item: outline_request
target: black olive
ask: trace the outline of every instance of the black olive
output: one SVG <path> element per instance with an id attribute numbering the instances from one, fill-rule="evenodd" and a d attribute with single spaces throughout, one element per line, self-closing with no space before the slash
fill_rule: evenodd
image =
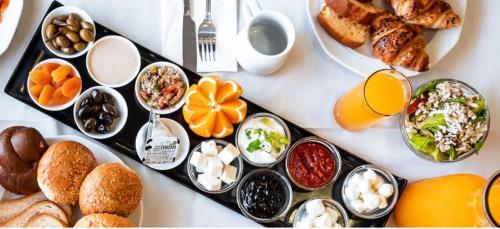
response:
<path id="1" fill-rule="evenodd" d="M 90 117 L 90 118 L 84 120 L 83 123 L 83 124 L 85 131 L 90 132 L 94 131 L 96 127 L 97 123 L 97 121 L 94 117 Z"/>
<path id="2" fill-rule="evenodd" d="M 108 125 L 112 124 L 113 120 L 112 116 L 109 114 L 105 112 L 100 112 L 98 116 L 98 118 L 99 122 L 104 124 Z"/>
<path id="3" fill-rule="evenodd" d="M 96 116 L 100 113 L 98 112 L 101 112 L 101 106 L 97 105 L 93 105 L 91 108 L 91 111 L 92 115 Z"/>
<path id="4" fill-rule="evenodd" d="M 110 94 L 103 92 L 102 95 L 104 103 L 110 105 L 110 106 L 114 106 L 115 105 L 115 101 L 113 97 Z"/>
<path id="5" fill-rule="evenodd" d="M 102 111 L 103 111 L 112 116 L 112 117 L 116 117 L 118 116 L 118 112 L 116 108 L 113 106 L 111 106 L 107 104 L 103 104 L 102 107 Z"/>
<path id="6" fill-rule="evenodd" d="M 102 123 L 98 124 L 98 125 L 96 129 L 96 132 L 102 134 L 106 133 L 110 131 L 110 126 Z"/>
<path id="7" fill-rule="evenodd" d="M 84 98 L 80 104 L 80 106 L 82 106 L 89 105 L 89 106 L 93 105 L 93 101 L 92 98 L 88 97 L 86 98 Z"/>
<path id="8" fill-rule="evenodd" d="M 80 107 L 78 111 L 78 117 L 82 119 L 88 118 L 91 113 L 91 107 L 87 105 Z"/>
<path id="9" fill-rule="evenodd" d="M 100 103 L 102 99 L 102 93 L 100 91 L 96 90 L 92 90 L 91 95 L 95 103 Z"/>

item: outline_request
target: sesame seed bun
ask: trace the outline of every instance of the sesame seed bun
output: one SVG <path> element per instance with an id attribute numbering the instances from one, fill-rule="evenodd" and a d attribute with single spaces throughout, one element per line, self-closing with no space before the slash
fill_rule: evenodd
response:
<path id="1" fill-rule="evenodd" d="M 99 213 L 104 213 L 115 214 L 120 216 L 127 217 L 134 211 L 141 201 L 142 195 L 142 186 L 140 178 L 134 171 L 125 165 L 120 163 L 109 163 L 97 166 L 85 179 L 80 190 L 79 203 L 81 211 L 84 215 Z"/>
<path id="2" fill-rule="evenodd" d="M 111 214 L 104 213 L 102 214 L 94 214 L 85 216 L 78 221 L 74 226 L 76 228 L 116 228 L 125 227 L 130 228 L 135 226 L 129 219 L 119 216 Z"/>
<path id="3" fill-rule="evenodd" d="M 80 188 L 85 178 L 92 170 L 96 165 L 96 159 L 90 150 L 80 143 L 72 141 L 62 141 L 54 144 L 47 150 L 40 160 L 37 171 L 37 181 L 40 188 L 46 197 L 53 202 L 63 205 L 73 205 L 78 201 Z"/>

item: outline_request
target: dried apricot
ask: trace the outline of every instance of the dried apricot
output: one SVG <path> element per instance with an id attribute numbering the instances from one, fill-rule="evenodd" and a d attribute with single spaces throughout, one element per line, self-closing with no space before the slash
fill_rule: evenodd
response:
<path id="1" fill-rule="evenodd" d="M 30 74 L 29 78 L 31 81 L 32 82 L 37 85 L 43 85 L 50 84 L 51 82 L 51 78 L 50 76 L 45 74 L 43 70 L 34 70 L 30 72 Z"/>
<path id="2" fill-rule="evenodd" d="M 46 75 L 51 75 L 51 72 L 60 66 L 59 64 L 53 63 L 47 63 L 42 66 L 42 69 Z"/>
<path id="3" fill-rule="evenodd" d="M 62 94 L 62 88 L 57 88 L 54 92 L 52 100 L 55 105 L 61 105 L 66 103 L 70 101 L 72 99 L 67 97 Z"/>
<path id="4" fill-rule="evenodd" d="M 41 92 L 38 102 L 42 105 L 47 106 L 51 103 L 50 102 L 52 99 L 55 89 L 55 88 L 50 85 L 45 85 Z"/>
<path id="5" fill-rule="evenodd" d="M 31 86 L 29 90 L 32 96 L 37 97 L 39 97 L 44 87 L 44 85 L 33 85 L 35 86 Z"/>
<path id="6" fill-rule="evenodd" d="M 82 84 L 81 79 L 78 77 L 73 77 L 65 82 L 62 86 L 61 88 L 62 90 L 62 94 L 67 97 L 72 98 L 80 91 Z"/>
<path id="7" fill-rule="evenodd" d="M 53 84 L 55 88 L 63 87 L 61 86 L 68 80 L 70 79 L 68 78 L 66 78 L 58 82 Z"/>
<path id="8" fill-rule="evenodd" d="M 72 72 L 72 68 L 70 66 L 66 65 L 62 65 L 60 66 L 51 72 L 52 80 L 56 83 L 66 78 Z"/>

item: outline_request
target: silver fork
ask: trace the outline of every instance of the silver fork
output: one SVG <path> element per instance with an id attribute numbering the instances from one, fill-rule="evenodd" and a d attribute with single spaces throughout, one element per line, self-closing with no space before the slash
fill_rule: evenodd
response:
<path id="1" fill-rule="evenodd" d="M 204 19 L 198 30 L 198 47 L 201 61 L 206 62 L 211 62 L 215 61 L 216 51 L 216 29 L 212 19 L 211 10 L 211 0 L 206 0 L 206 14 Z"/>

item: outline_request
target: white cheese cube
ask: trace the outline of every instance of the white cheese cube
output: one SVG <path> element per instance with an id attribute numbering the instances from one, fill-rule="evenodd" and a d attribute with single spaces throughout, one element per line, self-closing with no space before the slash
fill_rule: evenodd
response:
<path id="1" fill-rule="evenodd" d="M 237 168 L 233 166 L 229 165 L 225 165 L 227 166 L 224 166 L 223 172 L 220 178 L 224 183 L 229 184 L 233 183 L 236 179 L 237 172 Z"/>
<path id="2" fill-rule="evenodd" d="M 394 191 L 394 187 L 390 184 L 386 183 L 384 183 L 377 190 L 379 194 L 383 197 L 387 198 L 393 195 Z"/>
<path id="3" fill-rule="evenodd" d="M 212 156 L 216 157 L 218 155 L 218 151 L 219 152 L 215 141 L 206 141 L 201 143 L 201 152 L 206 156 Z"/>
<path id="4" fill-rule="evenodd" d="M 329 207 L 326 207 L 325 210 L 325 214 L 329 214 L 333 222 L 336 223 L 338 221 L 339 215 L 336 211 Z"/>
<path id="5" fill-rule="evenodd" d="M 335 222 L 336 221 L 333 221 L 329 214 L 327 214 L 326 212 L 320 216 L 319 217 L 315 219 L 314 226 L 317 228 L 328 228 L 332 227 Z"/>
<path id="6" fill-rule="evenodd" d="M 190 161 L 188 162 L 192 165 L 196 167 L 197 171 L 200 170 L 202 170 L 203 171 L 207 164 L 207 157 L 204 156 L 201 152 L 195 151 L 191 157 Z"/>
<path id="7" fill-rule="evenodd" d="M 219 177 L 222 175 L 223 169 L 223 165 L 221 161 L 216 157 L 209 157 L 208 160 L 207 165 L 204 171 L 204 174 L 209 175 L 207 176 Z"/>
<path id="8" fill-rule="evenodd" d="M 317 217 L 321 215 L 325 212 L 325 207 L 322 201 L 323 200 L 317 199 L 310 201 L 306 204 L 306 211 L 308 215 L 308 217 L 315 218 L 313 217 Z"/>
<path id="9" fill-rule="evenodd" d="M 203 187 L 210 191 L 216 191 L 221 189 L 221 180 L 215 177 L 205 174 L 199 174 L 197 180 Z"/>
<path id="10" fill-rule="evenodd" d="M 376 209 L 379 206 L 381 197 L 378 195 L 374 193 L 365 193 L 367 194 L 363 195 L 363 201 L 367 209 L 367 210 L 371 211 Z"/>
<path id="11" fill-rule="evenodd" d="M 348 182 L 348 186 L 357 186 L 358 184 L 363 178 L 361 175 L 356 173 L 357 174 L 355 174 L 350 178 Z"/>
<path id="12" fill-rule="evenodd" d="M 359 213 L 362 213 L 367 210 L 366 206 L 363 201 L 359 199 L 354 199 L 356 200 L 351 201 L 351 205 L 354 210 Z"/>
<path id="13" fill-rule="evenodd" d="M 386 198 L 382 197 L 381 196 L 378 208 L 383 209 L 387 208 L 388 207 L 388 203 Z"/>
<path id="14" fill-rule="evenodd" d="M 240 155 L 240 151 L 232 144 L 228 144 L 218 155 L 218 157 L 225 165 L 229 165 L 236 157 Z"/>
<path id="15" fill-rule="evenodd" d="M 372 190 L 371 185 L 369 180 L 365 179 L 361 179 L 358 184 L 358 188 L 360 193 L 364 194 L 365 193 L 371 192 Z"/>
<path id="16" fill-rule="evenodd" d="M 300 228 L 313 228 L 314 226 L 314 219 L 316 218 L 312 218 L 308 216 L 307 217 L 303 217 L 298 223 L 297 227 Z"/>
<path id="17" fill-rule="evenodd" d="M 344 189 L 345 196 L 346 194 L 347 199 L 352 200 L 357 199 L 359 197 L 360 193 L 357 186 L 347 186 L 345 190 Z"/>
<path id="18" fill-rule="evenodd" d="M 369 181 L 370 184 L 372 184 L 377 180 L 375 179 L 379 176 L 371 169 L 367 169 L 363 174 L 363 178 Z"/>

